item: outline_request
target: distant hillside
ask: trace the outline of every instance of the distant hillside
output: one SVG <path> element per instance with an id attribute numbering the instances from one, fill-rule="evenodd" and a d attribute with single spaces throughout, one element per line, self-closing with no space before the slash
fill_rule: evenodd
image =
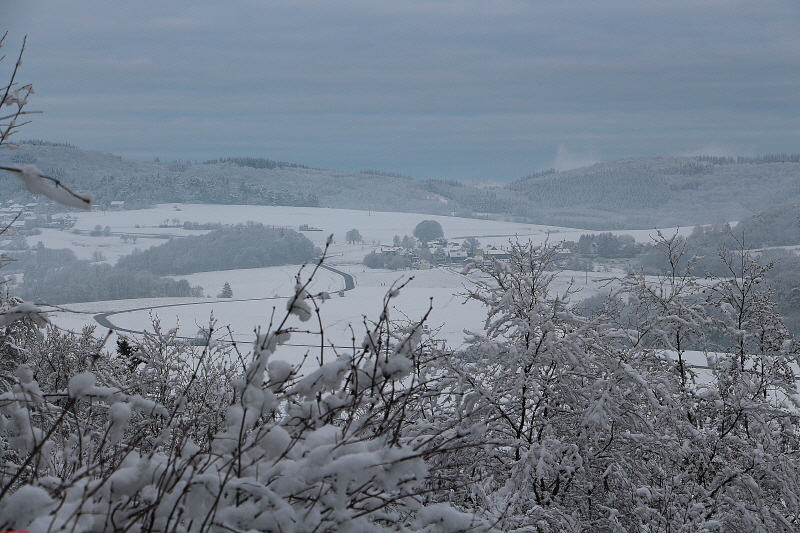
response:
<path id="1" fill-rule="evenodd" d="M 224 158 L 197 163 L 185 162 L 134 161 L 109 154 L 83 150 L 73 146 L 29 140 L 13 151 L 0 147 L 0 164 L 35 163 L 39 168 L 79 189 L 93 191 L 100 205 L 123 199 L 131 207 L 173 202 L 312 206 L 488 217 L 602 230 L 702 224 L 741 219 L 783 203 L 800 202 L 800 154 L 780 154 L 750 158 L 672 158 L 654 157 L 622 160 L 564 172 L 546 171 L 517 180 L 503 187 L 475 187 L 451 180 L 416 180 L 396 173 L 367 170 L 355 174 L 262 158 Z M 19 182 L 10 178 L 2 183 L 6 199 L 29 199 Z"/>
<path id="2" fill-rule="evenodd" d="M 0 164 L 35 164 L 50 176 L 62 179 L 76 189 L 93 191 L 98 205 L 106 205 L 115 200 L 126 200 L 126 206 L 133 207 L 172 202 L 336 207 L 446 214 L 452 210 L 447 202 L 416 186 L 416 181 L 394 174 L 371 171 L 355 174 L 307 167 L 303 165 L 260 158 L 226 158 L 198 163 L 183 161 L 164 162 L 152 161 L 135 161 L 109 154 L 79 149 L 73 146 L 36 141 L 22 142 L 15 151 L 0 146 Z M 19 182 L 11 178 L 2 182 L 6 200 L 18 195 L 28 198 Z"/>
<path id="3" fill-rule="evenodd" d="M 665 158 L 657 157 L 622 160 L 559 173 L 539 173 L 510 183 L 507 188 L 523 195 L 530 207 L 529 216 L 534 216 L 537 209 L 547 212 L 549 216 L 573 220 L 584 219 L 592 225 L 605 219 L 610 227 L 643 227 L 698 224 L 738 220 L 765 210 L 776 204 L 800 201 L 800 154 L 778 154 L 756 158 Z"/>

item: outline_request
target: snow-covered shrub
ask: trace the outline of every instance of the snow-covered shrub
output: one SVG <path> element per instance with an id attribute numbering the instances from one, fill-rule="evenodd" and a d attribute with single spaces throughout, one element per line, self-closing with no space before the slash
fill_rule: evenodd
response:
<path id="1" fill-rule="evenodd" d="M 490 266 L 474 265 L 485 275 L 468 297 L 481 301 L 489 308 L 485 335 L 473 334 L 472 363 L 456 367 L 461 377 L 456 392 L 461 399 L 458 414 L 486 424 L 489 445 L 473 458 L 472 473 L 481 482 L 462 492 L 459 502 L 498 520 L 504 529 L 531 528 L 541 531 L 569 531 L 598 530 L 604 527 L 624 527 L 611 510 L 633 497 L 629 483 L 612 485 L 614 477 L 645 475 L 639 468 L 633 468 L 642 440 L 653 441 L 650 424 L 670 417 L 651 381 L 664 378 L 664 369 L 652 361 L 633 362 L 606 337 L 610 332 L 601 318 L 587 319 L 573 312 L 569 304 L 570 290 L 558 295 L 550 293 L 550 285 L 556 274 L 551 268 L 557 247 L 512 243 L 509 263 L 496 261 Z"/>
<path id="2" fill-rule="evenodd" d="M 475 335 L 467 357 L 452 362 L 460 377 L 452 386 L 454 400 L 450 416 L 486 425 L 487 446 L 478 451 L 449 457 L 437 467 L 462 481 L 450 487 L 454 500 L 508 530 L 551 531 L 687 532 L 702 531 L 796 531 L 800 523 L 800 490 L 797 454 L 799 429 L 796 383 L 797 354 L 763 288 L 763 272 L 743 251 L 726 257 L 732 277 L 702 282 L 673 271 L 654 279 L 635 274 L 617 281 L 606 308 L 589 318 L 574 314 L 569 305 L 569 291 L 558 296 L 549 292 L 553 274 L 547 269 L 557 249 L 513 243 L 509 262 L 473 266 L 483 271 L 477 287 L 468 296 L 487 304 L 487 334 Z M 709 351 L 711 380 L 700 381 L 683 357 L 688 347 Z M 680 242 L 661 237 L 659 242 L 669 264 L 686 264 Z"/>
<path id="3" fill-rule="evenodd" d="M 606 301 L 605 314 L 624 335 L 619 339 L 632 350 L 658 350 L 676 363 L 674 368 L 684 387 L 695 380 L 695 375 L 686 360 L 686 350 L 703 349 L 706 345 L 712 322 L 704 293 L 709 285 L 696 276 L 695 269 L 701 258 L 696 256 L 688 257 L 688 242 L 676 233 L 668 238 L 659 230 L 653 244 L 653 249 L 661 255 L 664 267 L 658 275 L 647 278 L 643 272 L 630 271 L 627 276 L 616 280 L 619 286 Z"/>
<path id="4" fill-rule="evenodd" d="M 175 332 L 157 332 L 135 346 L 126 341 L 123 355 L 90 359 L 88 370 L 72 374 L 59 391 L 43 391 L 30 364 L 18 365 L 12 390 L 0 396 L 0 437 L 5 458 L 0 474 L 0 529 L 104 531 L 133 529 L 139 531 L 271 531 L 398 530 L 445 531 L 484 530 L 487 526 L 452 507 L 432 504 L 429 459 L 467 445 L 471 429 L 457 421 L 433 425 L 424 417 L 425 409 L 442 400 L 444 381 L 439 358 L 420 343 L 421 323 L 414 323 L 398 329 L 389 320 L 390 302 L 400 288 L 387 295 L 382 316 L 368 327 L 363 342 L 332 360 L 320 360 L 318 369 L 304 373 L 272 356 L 291 337 L 295 315 L 306 319 L 318 313 L 315 297 L 307 292 L 308 280 L 299 281 L 285 318 L 258 336 L 248 362 L 228 384 L 228 393 L 217 389 L 230 371 L 213 366 L 221 361 L 211 357 L 212 343 L 197 353 L 191 345 L 175 343 Z M 222 414 L 218 428 L 208 421 Z M 84 358 L 73 365 L 83 371 Z"/>

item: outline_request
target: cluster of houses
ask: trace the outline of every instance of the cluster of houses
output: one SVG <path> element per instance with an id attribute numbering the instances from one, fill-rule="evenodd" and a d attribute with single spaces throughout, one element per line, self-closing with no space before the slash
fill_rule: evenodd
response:
<path id="1" fill-rule="evenodd" d="M 121 201 L 111 201 L 108 205 L 104 204 L 96 203 L 92 206 L 92 211 L 122 211 L 126 209 L 125 201 Z M 176 210 L 181 211 L 178 209 L 176 205 Z"/>
<path id="2" fill-rule="evenodd" d="M 497 261 L 506 262 L 511 258 L 507 247 L 490 245 L 482 248 L 475 248 L 473 253 L 463 244 L 442 240 L 426 244 L 428 247 L 411 249 L 400 246 L 383 246 L 374 252 L 382 255 L 387 262 L 396 257 L 401 257 L 406 259 L 405 263 L 412 268 L 424 270 L 437 266 L 456 265 L 462 265 L 469 262 L 476 262 L 487 264 Z M 555 254 L 555 266 L 565 268 L 580 254 L 575 253 L 567 247 L 562 247 Z"/>
<path id="3" fill-rule="evenodd" d="M 24 205 L 10 202 L 8 202 L 2 207 L 0 207 L 0 229 L 5 228 L 2 235 L 5 236 L 23 235 L 37 228 L 68 229 L 75 225 L 76 219 L 67 214 L 56 216 L 45 214 L 41 212 L 41 205 L 35 202 Z"/>
<path id="4" fill-rule="evenodd" d="M 8 236 L 23 235 L 37 228 L 70 229 L 75 225 L 76 219 L 68 214 L 52 215 L 46 213 L 46 204 L 34 202 L 23 205 L 9 201 L 0 208 L 0 229 L 5 228 L 1 236 Z M 97 210 L 123 211 L 125 207 L 125 201 L 113 201 L 107 206 L 94 205 L 92 209 Z"/>
<path id="5" fill-rule="evenodd" d="M 376 253 L 382 254 L 387 261 L 396 257 L 405 257 L 412 268 L 423 270 L 442 265 L 462 265 L 470 261 L 482 261 L 489 262 L 493 260 L 499 260 L 504 261 L 509 259 L 509 252 L 503 247 L 488 246 L 482 249 L 475 249 L 473 254 L 463 244 L 443 240 L 427 243 L 426 248 L 415 248 L 411 249 L 400 246 L 382 246 Z"/>

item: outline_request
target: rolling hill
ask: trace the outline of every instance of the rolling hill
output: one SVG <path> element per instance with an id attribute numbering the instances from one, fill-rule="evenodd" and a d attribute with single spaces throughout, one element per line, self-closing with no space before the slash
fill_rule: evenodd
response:
<path id="1" fill-rule="evenodd" d="M 35 163 L 40 169 L 80 190 L 92 190 L 100 206 L 107 206 L 112 200 L 125 200 L 128 207 L 141 207 L 161 202 L 179 202 L 330 207 L 380 211 L 394 211 L 483 217 L 602 230 L 644 228 L 720 222 L 740 219 L 764 211 L 778 204 L 800 202 L 800 154 L 784 154 L 740 159 L 704 157 L 687 158 L 653 157 L 621 160 L 563 172 L 548 171 L 535 173 L 502 186 L 476 187 L 450 180 L 417 180 L 398 174 L 367 170 L 357 173 L 311 168 L 302 165 L 259 158 L 231 158 L 197 162 L 136 161 L 105 153 L 83 150 L 69 145 L 39 141 L 25 141 L 15 151 L 0 146 L 0 165 Z M 9 178 L 2 187 L 7 199 L 23 202 L 29 198 L 18 182 Z"/>

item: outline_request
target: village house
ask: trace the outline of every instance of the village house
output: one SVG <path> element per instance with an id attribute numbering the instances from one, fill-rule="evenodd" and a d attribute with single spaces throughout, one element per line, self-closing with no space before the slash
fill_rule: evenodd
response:
<path id="1" fill-rule="evenodd" d="M 417 258 L 415 265 L 414 265 L 417 269 L 422 270 L 427 270 L 432 268 L 433 266 L 431 262 L 426 259 L 422 258 Z"/>
<path id="2" fill-rule="evenodd" d="M 468 257 L 467 251 L 464 247 L 459 245 L 449 246 L 446 252 L 448 258 L 451 263 L 463 263 L 467 261 Z"/>
<path id="3" fill-rule="evenodd" d="M 502 261 L 507 261 L 510 259 L 510 255 L 508 251 L 501 248 L 496 247 L 493 245 L 489 245 L 484 251 L 484 260 L 490 262 L 493 260 Z"/>

